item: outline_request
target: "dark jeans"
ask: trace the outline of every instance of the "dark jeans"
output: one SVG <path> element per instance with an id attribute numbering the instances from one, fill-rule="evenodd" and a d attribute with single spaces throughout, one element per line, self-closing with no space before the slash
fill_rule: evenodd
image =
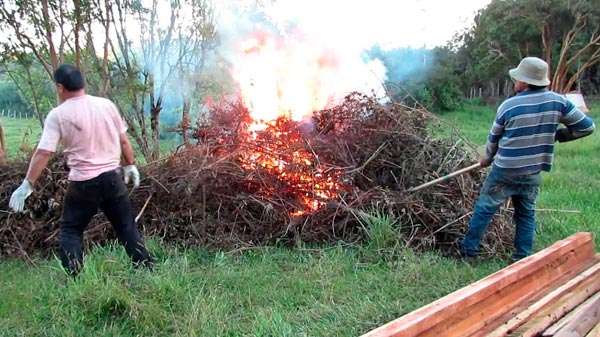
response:
<path id="1" fill-rule="evenodd" d="M 142 263 L 151 267 L 152 261 L 137 229 L 126 187 L 123 181 L 123 177 L 116 171 L 111 171 L 102 174 L 95 178 L 82 182 L 71 181 L 67 189 L 63 211 L 63 220 L 60 232 L 60 242 L 61 246 L 60 253 L 63 267 L 72 274 L 77 274 L 83 266 L 83 234 L 92 217 L 101 209 L 112 225 L 120 242 L 124 245 L 126 252 L 136 264 Z"/>
<path id="2" fill-rule="evenodd" d="M 506 175 L 493 167 L 481 190 L 480 195 L 476 203 L 474 213 L 471 219 L 467 233 L 461 244 L 461 256 L 478 256 L 480 242 L 493 216 L 499 207 L 503 203 L 510 197 L 514 207 L 513 220 L 516 226 L 515 233 L 513 258 L 518 259 L 523 258 L 531 253 L 535 228 L 535 214 L 536 200 L 541 186 L 541 173 L 520 176 Z"/>

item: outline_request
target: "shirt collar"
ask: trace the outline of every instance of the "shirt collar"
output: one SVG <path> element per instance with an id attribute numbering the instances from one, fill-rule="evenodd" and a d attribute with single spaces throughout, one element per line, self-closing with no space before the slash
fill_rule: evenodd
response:
<path id="1" fill-rule="evenodd" d="M 526 90 L 521 92 L 516 95 L 519 96 L 534 94 L 540 93 L 548 91 L 548 89 L 546 88 L 541 88 L 543 89 L 530 90 Z"/>

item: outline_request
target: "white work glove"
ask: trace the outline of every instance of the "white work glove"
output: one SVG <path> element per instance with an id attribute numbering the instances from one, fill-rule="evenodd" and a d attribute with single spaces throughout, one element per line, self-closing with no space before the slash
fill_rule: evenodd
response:
<path id="1" fill-rule="evenodd" d="M 33 188 L 26 178 L 22 183 L 12 194 L 10 199 L 9 206 L 16 212 L 21 212 L 24 210 L 25 202 L 26 198 L 33 192 Z"/>
<path id="2" fill-rule="evenodd" d="M 123 171 L 124 179 L 125 184 L 129 184 L 130 181 L 132 181 L 135 188 L 139 187 L 140 181 L 140 174 L 138 170 L 135 165 L 128 165 L 123 167 Z"/>

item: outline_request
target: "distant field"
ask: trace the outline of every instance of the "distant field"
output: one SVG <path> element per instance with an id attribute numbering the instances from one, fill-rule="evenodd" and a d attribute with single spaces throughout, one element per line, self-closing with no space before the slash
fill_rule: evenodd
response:
<path id="1" fill-rule="evenodd" d="M 29 150 L 33 149 L 37 146 L 41 133 L 41 128 L 39 120 L 35 119 L 26 119 L 10 118 L 2 117 L 0 120 L 4 129 L 7 143 L 7 150 L 9 158 L 15 158 L 21 156 L 26 156 Z M 170 139 L 161 141 L 160 145 L 161 153 L 166 154 L 173 150 L 179 144 L 172 136 Z M 137 145 L 132 140 L 132 144 L 136 152 L 137 158 L 139 162 L 144 162 Z"/>
<path id="2" fill-rule="evenodd" d="M 35 147 L 39 139 L 41 132 L 41 128 L 39 120 L 35 119 L 21 119 L 9 118 L 3 117 L 5 118 L 0 118 L 5 134 L 7 145 L 7 155 L 12 158 L 19 155 L 23 155 L 22 149 L 27 150 L 27 148 Z"/>

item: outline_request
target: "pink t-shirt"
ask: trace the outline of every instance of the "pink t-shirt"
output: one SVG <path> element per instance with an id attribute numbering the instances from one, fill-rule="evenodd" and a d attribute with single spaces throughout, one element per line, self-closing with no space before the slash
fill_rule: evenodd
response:
<path id="1" fill-rule="evenodd" d="M 87 95 L 68 99 L 58 106 L 50 111 L 46 118 L 38 148 L 55 152 L 59 142 L 62 143 L 70 171 L 68 179 L 74 181 L 85 181 L 96 177 L 102 173 L 110 171 L 119 167 L 121 154 L 120 134 L 125 133 L 127 129 L 123 122 L 115 105 L 109 99 Z"/>

